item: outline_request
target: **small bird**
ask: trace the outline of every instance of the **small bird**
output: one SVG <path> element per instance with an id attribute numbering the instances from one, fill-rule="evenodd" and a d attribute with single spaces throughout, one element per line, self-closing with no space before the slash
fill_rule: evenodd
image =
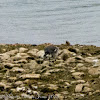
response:
<path id="1" fill-rule="evenodd" d="M 59 48 L 53 45 L 49 45 L 51 46 L 47 46 L 44 50 L 45 54 L 44 55 L 44 59 L 47 58 L 48 55 L 55 59 L 56 59 L 56 56 L 57 58 Z"/>

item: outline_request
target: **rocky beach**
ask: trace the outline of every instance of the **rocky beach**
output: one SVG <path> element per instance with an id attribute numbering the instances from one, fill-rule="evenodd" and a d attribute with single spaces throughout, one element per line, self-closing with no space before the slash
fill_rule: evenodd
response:
<path id="1" fill-rule="evenodd" d="M 0 44 L 0 100 L 100 100 L 100 47 L 97 47 L 93 45 L 81 45 L 77 44 L 75 45 L 71 45 L 67 42 L 66 44 L 56 45 L 59 49 L 57 57 L 55 61 L 53 58 L 49 60 L 48 59 L 44 60 L 44 48 L 49 45 L 51 45 L 49 43 L 37 45 L 25 44 Z"/>

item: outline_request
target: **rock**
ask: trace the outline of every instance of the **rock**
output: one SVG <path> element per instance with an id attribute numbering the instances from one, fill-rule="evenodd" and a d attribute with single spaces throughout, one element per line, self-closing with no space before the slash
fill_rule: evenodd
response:
<path id="1" fill-rule="evenodd" d="M 65 63 L 67 64 L 76 62 L 75 61 L 75 58 L 74 57 L 70 57 L 70 59 L 69 57 Z"/>
<path id="2" fill-rule="evenodd" d="M 51 73 L 56 73 L 64 71 L 64 69 L 52 69 L 47 72 Z"/>
<path id="3" fill-rule="evenodd" d="M 65 82 L 65 86 L 70 87 L 71 85 L 67 82 Z"/>
<path id="4" fill-rule="evenodd" d="M 88 87 L 84 87 L 83 90 L 83 92 L 88 92 L 92 91 L 92 89 Z"/>
<path id="5" fill-rule="evenodd" d="M 78 80 L 74 81 L 71 81 L 71 84 L 78 84 L 83 83 L 81 84 L 85 83 L 85 80 Z"/>
<path id="6" fill-rule="evenodd" d="M 78 60 L 83 60 L 84 62 L 84 58 L 80 55 L 78 56 L 76 56 L 75 59 Z"/>
<path id="7" fill-rule="evenodd" d="M 40 58 L 43 58 L 45 53 L 44 54 L 44 50 L 40 50 L 39 53 L 38 51 L 36 56 Z"/>
<path id="8" fill-rule="evenodd" d="M 31 86 L 33 90 L 36 89 L 34 90 L 38 89 L 38 86 L 32 85 Z"/>
<path id="9" fill-rule="evenodd" d="M 0 90 L 12 89 L 11 88 L 11 84 L 0 82 Z"/>
<path id="10" fill-rule="evenodd" d="M 77 70 L 80 71 L 87 71 L 88 69 L 89 68 L 84 66 L 82 67 L 78 67 Z"/>
<path id="11" fill-rule="evenodd" d="M 11 82 L 13 82 L 17 80 L 17 77 L 9 77 L 8 81 L 9 80 Z"/>
<path id="12" fill-rule="evenodd" d="M 25 92 L 26 88 L 25 90 L 25 87 L 17 87 L 16 90 L 17 92 L 21 92 L 21 91 Z"/>
<path id="13" fill-rule="evenodd" d="M 69 57 L 74 55 L 75 54 L 71 52 L 67 49 L 63 49 L 60 54 L 59 57 L 60 58 L 64 60 L 65 62 Z"/>
<path id="14" fill-rule="evenodd" d="M 93 62 L 93 67 L 95 67 L 100 66 L 100 60 L 98 59 L 94 59 Z"/>
<path id="15" fill-rule="evenodd" d="M 25 75 L 21 75 L 20 78 L 23 79 L 39 79 L 40 78 L 40 74 L 23 74 Z"/>
<path id="16" fill-rule="evenodd" d="M 32 70 L 35 70 L 38 66 L 37 62 L 34 60 L 30 61 L 32 62 L 26 64 L 26 67 Z"/>
<path id="17" fill-rule="evenodd" d="M 12 50 L 5 53 L 9 55 L 9 56 L 13 56 L 17 54 L 18 53 L 18 49 L 14 49 L 16 50 Z"/>
<path id="18" fill-rule="evenodd" d="M 72 74 L 75 79 L 81 79 L 81 76 L 85 75 L 84 74 L 84 72 L 76 72 L 72 73 Z"/>
<path id="19" fill-rule="evenodd" d="M 9 71 L 17 73 L 16 72 L 18 73 L 22 73 L 26 71 L 22 68 L 15 67 L 13 68 Z"/>
<path id="20" fill-rule="evenodd" d="M 38 51 L 40 50 L 37 49 L 31 49 L 33 50 L 29 50 L 27 53 L 31 56 L 36 56 Z"/>
<path id="21" fill-rule="evenodd" d="M 70 48 L 68 49 L 70 52 L 77 53 L 79 52 L 79 49 L 75 48 Z"/>
<path id="22" fill-rule="evenodd" d="M 4 90 L 6 86 L 6 84 L 1 82 L 0 83 L 0 90 Z"/>
<path id="23" fill-rule="evenodd" d="M 77 86 L 76 84 L 75 91 L 76 92 L 82 92 L 83 86 L 83 84 L 78 84 Z"/>
<path id="24" fill-rule="evenodd" d="M 79 63 L 75 66 L 78 68 L 79 67 L 83 67 L 85 65 L 83 63 Z"/>
<path id="25" fill-rule="evenodd" d="M 22 93 L 21 96 L 22 97 L 25 99 L 25 98 L 28 99 L 32 99 L 33 96 L 31 96 L 25 93 Z"/>
<path id="26" fill-rule="evenodd" d="M 10 68 L 16 67 L 20 67 L 22 65 L 18 64 L 7 63 L 3 63 L 5 68 L 12 69 Z"/>
<path id="27" fill-rule="evenodd" d="M 48 88 L 55 91 L 58 89 L 58 86 L 53 84 L 48 84 Z"/>
<path id="28" fill-rule="evenodd" d="M 17 53 L 18 54 L 13 57 L 13 59 L 14 61 L 24 59 L 26 59 L 30 56 L 28 54 L 24 53 Z"/>
<path id="29" fill-rule="evenodd" d="M 0 64 L 0 69 L 1 71 L 4 67 L 4 65 L 2 64 Z"/>
<path id="30" fill-rule="evenodd" d="M 28 92 L 26 93 L 32 95 L 33 93 L 34 92 L 30 89 L 29 89 L 25 92 Z"/>
<path id="31" fill-rule="evenodd" d="M 4 54 L 0 54 L 0 57 L 2 61 L 4 61 L 10 59 L 10 55 L 6 54 L 8 53 L 2 53 Z"/>
<path id="32" fill-rule="evenodd" d="M 85 62 L 90 63 L 94 63 L 94 60 L 97 58 L 93 57 L 86 57 L 84 60 Z"/>
<path id="33" fill-rule="evenodd" d="M 20 49 L 19 47 L 19 53 L 23 53 L 28 51 L 28 49 L 26 48 L 21 47 Z"/>
<path id="34" fill-rule="evenodd" d="M 24 64 L 28 62 L 26 59 L 20 59 L 22 60 L 14 61 L 15 64 L 25 63 Z"/>
<path id="35" fill-rule="evenodd" d="M 90 68 L 88 71 L 89 74 L 94 76 L 95 75 L 100 75 L 100 67 L 96 67 L 98 68 Z"/>

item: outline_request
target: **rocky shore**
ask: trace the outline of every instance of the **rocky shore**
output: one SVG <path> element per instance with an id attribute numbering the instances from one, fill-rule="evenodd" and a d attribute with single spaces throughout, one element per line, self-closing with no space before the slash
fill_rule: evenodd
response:
<path id="1" fill-rule="evenodd" d="M 59 49 L 58 57 L 57 57 L 56 61 L 53 59 L 49 60 L 45 60 L 43 59 L 44 53 L 44 49 L 48 44 L 35 45 L 21 44 L 1 44 L 0 47 L 0 100 L 100 100 L 100 47 L 98 47 L 91 45 L 80 45 L 78 44 L 74 45 L 70 45 L 66 43 L 67 44 L 55 45 L 60 48 Z"/>

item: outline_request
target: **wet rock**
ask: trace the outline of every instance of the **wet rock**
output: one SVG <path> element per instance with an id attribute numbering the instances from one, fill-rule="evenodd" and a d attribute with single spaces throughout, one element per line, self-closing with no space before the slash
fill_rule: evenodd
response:
<path id="1" fill-rule="evenodd" d="M 25 75 L 21 75 L 20 78 L 23 79 L 39 79 L 40 78 L 40 74 L 23 74 Z"/>
<path id="2" fill-rule="evenodd" d="M 76 84 L 75 91 L 76 92 L 82 92 L 83 88 L 83 84 L 78 84 L 77 86 Z"/>
<path id="3" fill-rule="evenodd" d="M 19 47 L 19 53 L 23 53 L 28 51 L 28 49 L 26 48 L 21 47 L 20 49 Z"/>

